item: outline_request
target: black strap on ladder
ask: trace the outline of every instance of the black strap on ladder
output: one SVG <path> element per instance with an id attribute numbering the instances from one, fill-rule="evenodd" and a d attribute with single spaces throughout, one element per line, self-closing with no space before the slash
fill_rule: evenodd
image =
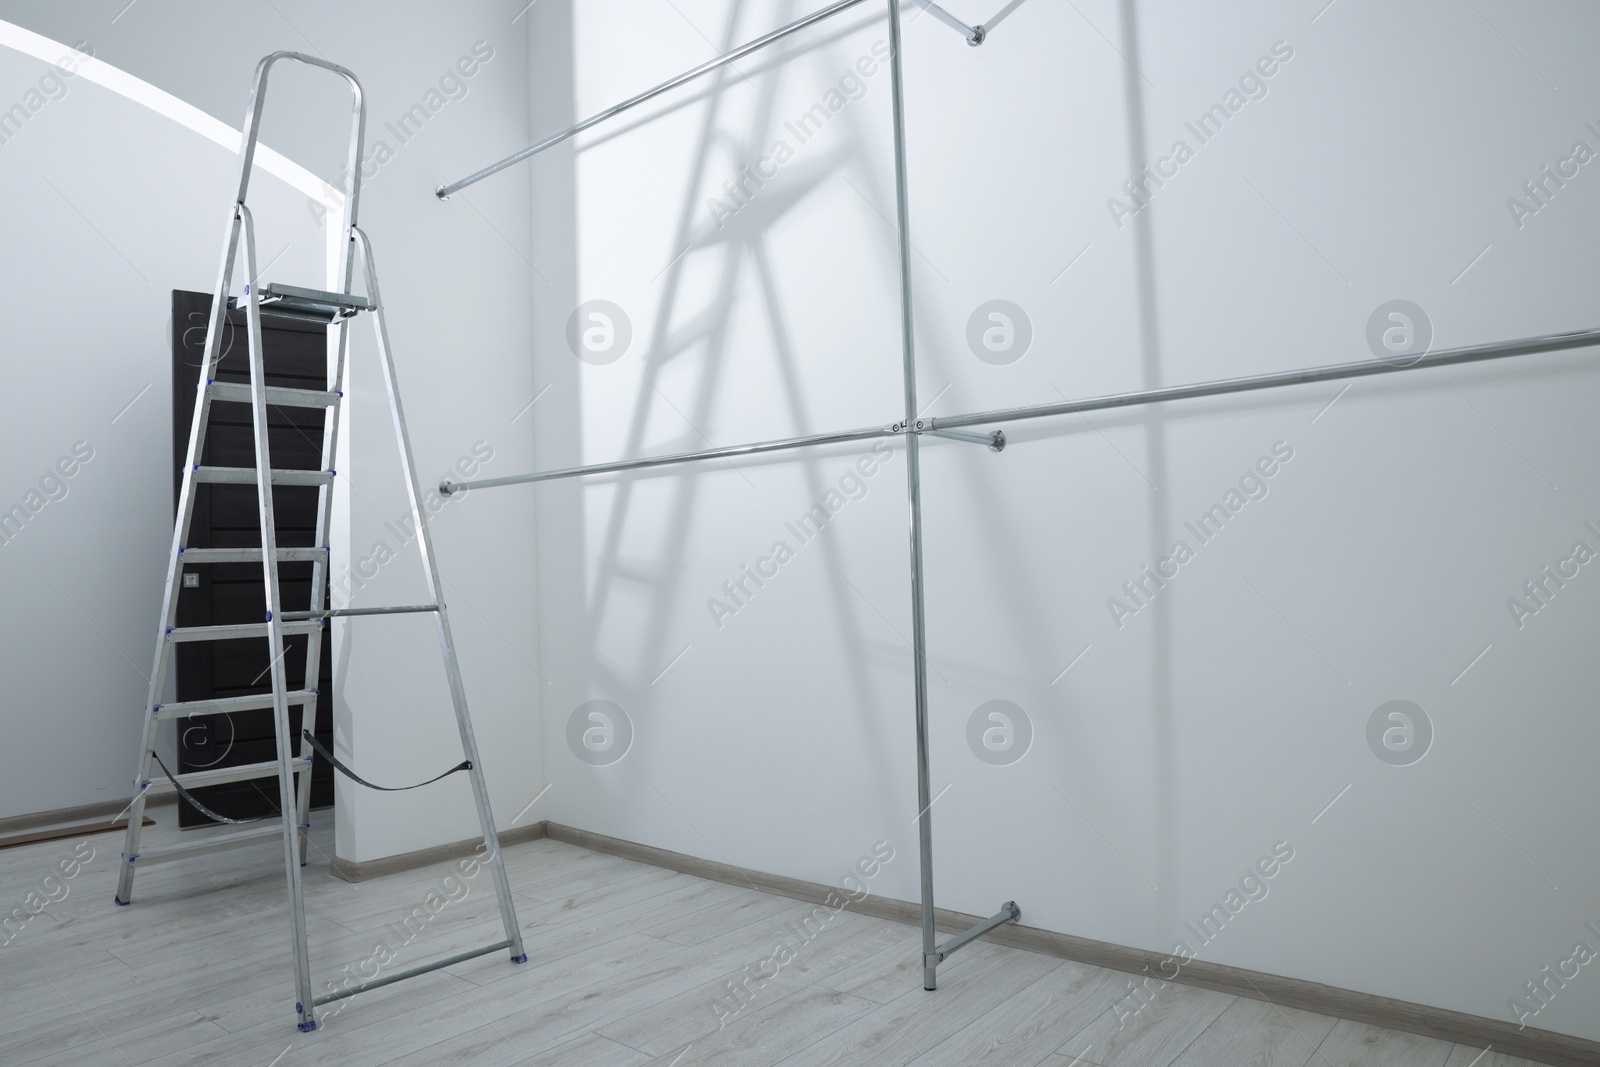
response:
<path id="1" fill-rule="evenodd" d="M 237 819 L 224 816 L 213 811 L 206 806 L 181 784 L 167 767 L 156 752 L 152 751 L 151 755 L 179 796 L 205 817 L 215 822 L 237 825 L 242 825 L 280 817 L 280 812 L 276 809 L 264 815 L 246 819 Z"/>
<path id="2" fill-rule="evenodd" d="M 372 783 L 359 776 L 319 742 L 309 731 L 303 731 L 303 737 L 312 747 L 318 756 L 326 760 L 337 770 L 352 780 L 368 788 L 383 791 L 406 791 L 429 785 L 453 774 L 472 769 L 473 765 L 470 760 L 464 760 L 456 766 L 431 779 L 412 785 L 397 787 L 387 787 Z"/>

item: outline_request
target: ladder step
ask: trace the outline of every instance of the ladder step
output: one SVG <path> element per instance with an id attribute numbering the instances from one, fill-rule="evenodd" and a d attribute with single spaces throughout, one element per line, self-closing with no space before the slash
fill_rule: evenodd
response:
<path id="1" fill-rule="evenodd" d="M 268 633 L 268 623 L 259 623 L 170 628 L 166 633 L 166 639 L 171 642 L 214 641 L 266 637 Z M 286 621 L 282 623 L 282 631 L 285 636 L 314 633 L 325 624 L 319 620 L 305 621 Z"/>
<path id="2" fill-rule="evenodd" d="M 180 860 L 209 853 L 247 846 L 263 840 L 282 840 L 282 821 L 274 819 L 269 827 L 212 837 L 204 841 L 155 852 L 141 852 L 137 857 L 137 865 L 141 867 Z"/>
<path id="3" fill-rule="evenodd" d="M 207 715 L 269 709 L 273 707 L 273 693 L 178 702 L 158 706 L 154 714 L 159 721 L 196 715 Z M 289 705 L 302 705 L 317 699 L 318 693 L 308 690 L 287 692 L 286 700 Z"/>
<path id="4" fill-rule="evenodd" d="M 304 620 L 311 619 L 400 614 L 429 613 L 440 611 L 437 605 L 407 605 L 378 607 L 333 609 L 316 611 L 290 611 L 282 613 L 285 620 Z"/>
<path id="5" fill-rule="evenodd" d="M 276 778 L 279 764 L 275 761 L 182 773 L 176 775 L 177 780 L 187 789 L 267 778 Z M 171 783 L 165 777 L 151 781 L 145 792 L 147 796 L 176 792 Z M 309 758 L 294 757 L 290 762 L 292 773 L 302 773 L 311 767 L 313 761 Z"/>
<path id="6" fill-rule="evenodd" d="M 257 481 L 257 472 L 255 467 L 232 467 L 198 466 L 192 471 L 195 482 L 217 484 L 246 484 L 255 485 Z M 286 470 L 275 469 L 270 472 L 272 484 L 287 486 L 319 486 L 330 485 L 334 477 L 334 471 Z"/>
<path id="7" fill-rule="evenodd" d="M 186 548 L 181 550 L 180 555 L 182 564 L 210 564 L 259 563 L 263 561 L 263 548 Z M 297 547 L 291 548 L 279 547 L 277 551 L 278 563 L 299 562 L 321 562 L 327 559 L 329 549 L 321 547 Z"/>
<path id="8" fill-rule="evenodd" d="M 279 407 L 325 408 L 339 403 L 343 395 L 337 392 L 268 386 L 265 390 L 266 403 Z M 252 402 L 251 388 L 250 384 L 214 381 L 208 386 L 213 400 L 248 404 Z"/>
<path id="9" fill-rule="evenodd" d="M 260 290 L 260 303 L 264 312 L 326 323 L 332 323 L 373 308 L 366 298 L 345 293 L 338 293 L 277 283 L 269 283 Z"/>

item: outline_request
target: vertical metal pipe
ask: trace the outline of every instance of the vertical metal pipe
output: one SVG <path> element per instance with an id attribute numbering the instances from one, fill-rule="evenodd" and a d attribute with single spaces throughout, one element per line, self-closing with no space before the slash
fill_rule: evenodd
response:
<path id="1" fill-rule="evenodd" d="M 921 909 L 925 990 L 936 990 L 936 935 L 934 917 L 928 703 L 921 512 L 919 433 L 906 433 L 914 694 L 915 704 Z M 902 355 L 906 424 L 914 425 L 917 418 L 916 380 L 903 79 L 902 46 L 899 0 L 888 0 L 891 59 L 891 85 L 896 197 L 900 268 Z"/>

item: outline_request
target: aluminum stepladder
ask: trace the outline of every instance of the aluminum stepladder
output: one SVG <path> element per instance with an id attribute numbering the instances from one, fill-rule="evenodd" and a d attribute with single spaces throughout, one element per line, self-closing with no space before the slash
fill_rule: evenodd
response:
<path id="1" fill-rule="evenodd" d="M 256 70 L 243 131 L 237 192 L 230 214 L 206 336 L 205 353 L 181 485 L 155 653 L 115 901 L 130 904 L 136 866 L 178 860 L 282 836 L 290 904 L 299 1030 L 315 1030 L 317 1006 L 506 948 L 515 963 L 527 961 L 489 803 L 404 418 L 370 241 L 357 227 L 365 122 L 364 91 L 351 70 L 292 51 L 265 56 Z M 412 613 L 433 614 L 459 732 L 506 937 L 497 943 L 316 995 L 312 988 L 300 867 L 306 860 L 317 694 L 314 689 L 328 617 Z M 344 77 L 354 97 L 345 197 L 346 240 L 340 253 L 341 293 L 258 283 L 254 221 L 245 203 L 270 68 L 285 58 L 325 69 Z M 325 609 L 333 478 L 350 317 L 370 313 L 430 602 L 419 606 Z M 150 796 L 177 790 L 172 781 L 150 779 L 157 722 L 169 719 L 266 709 L 273 711 L 277 753 L 276 761 L 175 775 L 183 789 L 276 776 L 280 797 L 278 825 L 220 836 L 159 852 L 140 854 L 143 806 Z M 176 643 L 254 639 L 268 641 L 271 693 L 161 705 Z M 176 625 L 180 576 L 188 565 L 262 562 L 266 612 L 263 623 L 182 628 Z M 326 391 L 267 387 L 260 325 L 264 305 L 274 314 L 325 323 L 339 330 Z M 260 549 L 187 548 L 197 484 L 204 484 L 256 484 L 261 532 Z M 273 470 L 269 459 L 267 411 L 269 407 L 324 408 L 323 471 Z M 249 403 L 253 418 L 256 468 L 201 466 L 212 402 Z M 215 381 L 227 324 L 228 299 L 242 235 L 245 264 L 249 385 Z M 317 487 L 316 548 L 278 548 L 273 512 L 274 486 Z M 278 563 L 312 562 L 311 592 L 307 610 L 283 611 L 279 587 Z M 285 636 L 306 634 L 305 689 L 289 691 L 284 664 Z M 353 294 L 354 252 L 359 248 L 364 266 L 366 298 Z M 303 732 L 297 754 L 290 733 L 289 706 L 301 706 Z"/>

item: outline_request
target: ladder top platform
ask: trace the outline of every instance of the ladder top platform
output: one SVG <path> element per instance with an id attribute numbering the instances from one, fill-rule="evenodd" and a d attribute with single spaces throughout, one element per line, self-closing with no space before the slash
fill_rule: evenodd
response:
<path id="1" fill-rule="evenodd" d="M 367 298 L 346 293 L 337 293 L 276 283 L 268 283 L 259 290 L 259 303 L 263 313 L 303 319 L 324 324 L 331 324 L 364 311 L 372 310 L 373 306 Z"/>

